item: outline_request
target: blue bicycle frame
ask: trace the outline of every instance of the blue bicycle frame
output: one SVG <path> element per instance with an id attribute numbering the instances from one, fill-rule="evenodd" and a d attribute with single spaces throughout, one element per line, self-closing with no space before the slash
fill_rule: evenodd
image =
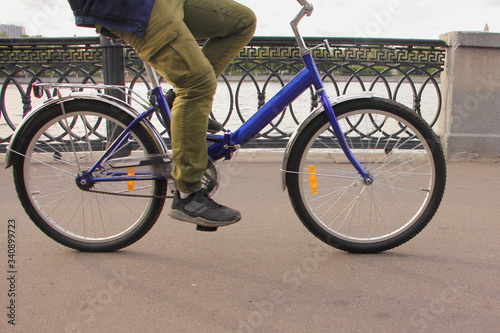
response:
<path id="1" fill-rule="evenodd" d="M 303 7 L 301 11 L 291 23 L 305 67 L 299 74 L 295 77 L 238 129 L 234 132 L 227 132 L 222 135 L 207 135 L 207 141 L 212 143 L 208 148 L 209 155 L 213 160 L 226 159 L 231 159 L 233 153 L 238 147 L 242 146 L 254 137 L 289 105 L 310 87 L 313 86 L 320 98 L 322 104 L 341 147 L 350 162 L 364 180 L 366 182 L 372 182 L 369 173 L 365 170 L 349 148 L 324 88 L 320 75 L 311 54 L 298 30 L 298 24 L 303 17 L 311 15 L 313 8 L 306 0 L 298 0 Z M 115 141 L 105 154 L 96 162 L 92 168 L 79 177 L 91 182 L 154 179 L 164 178 L 164 175 L 134 176 L 119 175 L 118 177 L 94 178 L 91 174 L 100 167 L 106 160 L 110 158 L 117 149 L 126 142 L 130 135 L 130 130 L 139 122 L 146 118 L 153 112 L 158 109 L 164 119 L 170 119 L 170 111 L 155 73 L 147 64 L 146 69 L 153 82 L 153 88 L 151 92 L 156 102 L 154 106 L 137 117 Z M 325 45 L 330 51 L 328 42 L 325 40 Z M 167 130 L 169 130 L 169 124 L 167 124 Z"/>
<path id="2" fill-rule="evenodd" d="M 324 88 L 324 86 L 316 66 L 310 52 L 301 56 L 306 67 L 285 86 L 270 100 L 249 119 L 237 130 L 233 133 L 227 133 L 223 136 L 208 136 L 208 140 L 216 142 L 208 148 L 209 154 L 215 161 L 222 158 L 230 159 L 232 151 L 238 146 L 242 146 L 254 137 L 289 105 L 305 91 L 312 86 L 316 89 L 326 113 L 343 151 L 351 163 L 364 180 L 371 178 L 362 166 L 349 148 Z"/>

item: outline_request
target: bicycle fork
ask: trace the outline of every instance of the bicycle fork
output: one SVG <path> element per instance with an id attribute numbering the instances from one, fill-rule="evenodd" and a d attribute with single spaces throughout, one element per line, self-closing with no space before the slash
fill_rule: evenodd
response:
<path id="1" fill-rule="evenodd" d="M 356 170 L 363 179 L 365 185 L 372 185 L 373 180 L 370 174 L 365 170 L 348 145 L 347 141 L 339 124 L 331 103 L 325 90 L 324 85 L 317 70 L 312 57 L 309 53 L 303 56 L 304 63 L 311 73 L 310 73 L 313 84 L 324 108 L 334 132 L 345 155 Z M 315 71 L 310 71 L 312 67 Z"/>

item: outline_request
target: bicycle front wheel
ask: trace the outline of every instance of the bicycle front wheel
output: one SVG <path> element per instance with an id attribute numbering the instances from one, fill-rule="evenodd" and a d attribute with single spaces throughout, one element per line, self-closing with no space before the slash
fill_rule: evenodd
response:
<path id="1" fill-rule="evenodd" d="M 24 128 L 18 145 L 13 153 L 13 172 L 16 189 L 22 205 L 32 220 L 43 232 L 56 241 L 66 246 L 82 251 L 113 251 L 132 244 L 148 232 L 159 216 L 165 200 L 166 180 L 160 180 L 99 182 L 87 187 L 78 186 L 76 178 L 91 167 L 111 144 L 133 120 L 132 116 L 117 107 L 99 101 L 89 100 L 64 101 L 64 109 L 59 105 L 49 106 Z M 130 138 L 113 155 L 109 163 L 95 173 L 94 177 L 106 178 L 121 175 L 152 173 L 152 166 L 120 168 L 120 164 L 125 165 L 161 153 L 153 138 L 141 123 L 132 128 Z"/>
<path id="2" fill-rule="evenodd" d="M 392 101 L 376 98 L 355 100 L 337 105 L 334 109 L 349 146 L 362 165 L 373 178 L 373 184 L 366 184 L 346 158 L 331 127 L 325 112 L 318 115 L 303 130 L 291 150 L 286 171 L 286 181 L 292 205 L 304 225 L 316 236 L 329 245 L 346 251 L 360 253 L 373 253 L 387 250 L 403 244 L 421 231 L 429 222 L 439 207 L 445 189 L 446 169 L 445 158 L 438 138 L 424 120 L 409 109 Z"/>

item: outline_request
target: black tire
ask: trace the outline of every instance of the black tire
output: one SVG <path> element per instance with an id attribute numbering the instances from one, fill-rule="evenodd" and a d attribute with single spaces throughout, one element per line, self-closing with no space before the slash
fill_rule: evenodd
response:
<path id="1" fill-rule="evenodd" d="M 375 98 L 348 101 L 334 106 L 335 113 L 350 147 L 362 164 L 370 173 L 375 183 L 367 186 L 340 149 L 325 112 L 318 114 L 300 133 L 291 149 L 287 165 L 286 183 L 292 204 L 301 221 L 315 236 L 335 248 L 356 253 L 374 253 L 384 251 L 403 244 L 419 233 L 433 217 L 439 206 L 444 192 L 446 180 L 446 163 L 439 139 L 423 119 L 406 107 L 392 101 Z"/>
<path id="2" fill-rule="evenodd" d="M 165 200 L 166 180 L 126 182 L 109 182 L 95 183 L 91 189 L 109 193 L 105 194 L 88 191 L 77 186 L 75 179 L 80 171 L 86 171 L 125 127 L 132 122 L 134 118 L 119 108 L 100 101 L 82 99 L 64 102 L 64 113 L 60 105 L 53 105 L 37 114 L 35 118 L 23 128 L 13 158 L 13 171 L 15 186 L 20 200 L 26 212 L 35 224 L 47 235 L 61 244 L 80 251 L 98 252 L 113 251 L 130 245 L 144 236 L 152 227 L 161 213 Z M 151 134 L 145 129 L 144 124 L 137 124 L 132 131 L 132 135 L 124 146 L 114 154 L 113 158 L 138 158 L 147 154 L 157 154 L 162 153 Z M 111 169 L 100 172 L 101 177 L 108 177 L 119 172 L 127 172 L 122 169 Z M 128 169 L 129 172 L 151 172 L 151 166 L 147 166 L 142 169 Z M 149 197 L 129 196 L 120 196 L 120 194 L 149 195 Z"/>

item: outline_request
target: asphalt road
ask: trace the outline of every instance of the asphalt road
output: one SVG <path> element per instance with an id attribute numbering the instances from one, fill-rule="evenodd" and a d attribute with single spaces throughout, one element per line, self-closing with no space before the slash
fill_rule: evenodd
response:
<path id="1" fill-rule="evenodd" d="M 482 162 L 455 162 L 449 164 L 448 186 L 441 208 L 426 229 L 410 242 L 385 253 L 373 255 L 353 255 L 329 247 L 320 242 L 305 229 L 293 212 L 286 193 L 281 191 L 279 162 L 250 159 L 220 164 L 221 172 L 227 177 L 216 198 L 219 202 L 241 210 L 243 221 L 213 233 L 197 232 L 193 225 L 170 219 L 165 212 L 150 232 L 136 244 L 115 253 L 99 254 L 80 253 L 57 244 L 39 231 L 26 216 L 19 203 L 13 188 L 11 172 L 0 165 L 1 212 L 0 235 L 0 332 L 296 332 L 498 332 L 500 325 L 500 288 L 499 217 L 500 163 Z M 8 224 L 16 225 L 15 274 L 8 273 Z M 16 306 L 12 312 L 12 299 Z"/>

